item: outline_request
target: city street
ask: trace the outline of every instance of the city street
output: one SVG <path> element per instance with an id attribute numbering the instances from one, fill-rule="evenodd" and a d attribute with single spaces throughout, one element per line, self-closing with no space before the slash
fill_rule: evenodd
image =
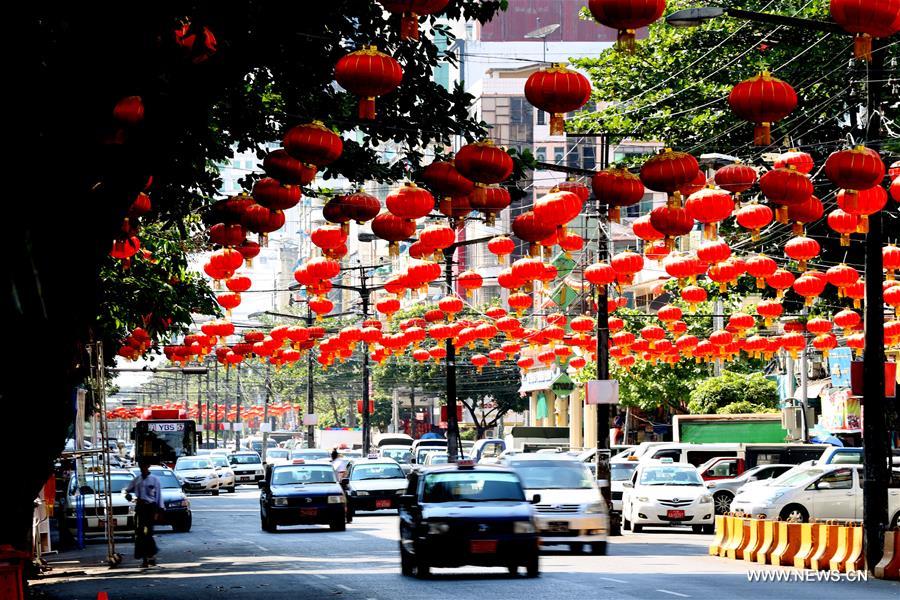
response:
<path id="1" fill-rule="evenodd" d="M 123 541 L 118 549 L 125 556 L 122 567 L 110 569 L 104 564 L 105 544 L 93 541 L 85 551 L 72 551 L 49 556 L 52 571 L 32 584 L 38 598 L 94 600 L 100 591 L 107 591 L 110 600 L 150 598 L 180 599 L 261 597 L 303 599 L 336 597 L 357 599 L 422 598 L 488 599 L 557 598 L 639 598 L 646 600 L 681 598 L 790 599 L 853 598 L 894 599 L 900 590 L 897 583 L 871 579 L 867 582 L 808 582 L 774 583 L 747 582 L 748 563 L 706 556 L 710 535 L 695 535 L 686 529 L 673 532 L 658 530 L 611 539 L 608 556 L 598 557 L 551 550 L 542 558 L 540 579 L 512 578 L 502 569 L 437 569 L 428 581 L 400 576 L 396 514 L 358 515 L 345 532 L 331 533 L 326 527 L 288 528 L 271 535 L 260 531 L 257 489 L 244 486 L 233 495 L 191 497 L 195 526 L 186 534 L 170 533 L 167 527 L 158 536 L 161 566 L 145 570 L 132 557 L 132 543 Z M 774 569 L 754 565 L 753 569 Z"/>

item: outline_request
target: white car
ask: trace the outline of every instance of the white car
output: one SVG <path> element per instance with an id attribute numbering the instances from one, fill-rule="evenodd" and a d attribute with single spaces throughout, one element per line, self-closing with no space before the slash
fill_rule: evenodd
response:
<path id="1" fill-rule="evenodd" d="M 863 519 L 862 467 L 858 465 L 836 464 L 813 466 L 791 473 L 774 480 L 767 486 L 760 486 L 737 495 L 731 505 L 732 511 L 742 512 L 763 518 L 807 522 L 811 519 Z M 900 521 L 900 489 L 888 488 L 888 517 L 894 526 Z"/>
<path id="2" fill-rule="evenodd" d="M 685 463 L 674 463 L 669 458 L 661 461 L 641 461 L 634 473 L 631 480 L 623 483 L 624 492 L 622 502 L 623 525 L 626 530 L 631 529 L 637 534 L 646 526 L 690 525 L 696 533 L 712 533 L 715 513 L 713 500 L 695 467 Z"/>
<path id="3" fill-rule="evenodd" d="M 637 460 L 611 460 L 610 463 L 611 480 L 610 484 L 612 507 L 612 512 L 621 514 L 622 508 L 622 499 L 624 495 L 624 483 L 631 480 L 633 474 L 639 463 Z"/>
<path id="4" fill-rule="evenodd" d="M 216 472 L 219 478 L 220 488 L 230 492 L 234 493 L 236 484 L 235 474 L 226 456 L 219 454 L 209 454 L 208 459 L 213 463 Z"/>
<path id="5" fill-rule="evenodd" d="M 532 453 L 512 455 L 502 463 L 512 468 L 522 480 L 527 497 L 531 499 L 539 495 L 541 500 L 535 505 L 535 519 L 542 545 L 568 545 L 571 551 L 581 551 L 587 544 L 592 554 L 605 554 L 609 523 L 606 505 L 593 475 L 583 462 L 567 454 Z"/>
<path id="6" fill-rule="evenodd" d="M 207 492 L 218 496 L 220 488 L 220 479 L 210 458 L 202 456 L 187 456 L 178 458 L 174 468 L 174 472 L 181 482 L 185 492 Z"/>
<path id="7" fill-rule="evenodd" d="M 255 483 L 264 480 L 264 468 L 259 454 L 253 451 L 241 451 L 232 453 L 228 456 L 228 460 L 234 472 L 236 484 L 245 483 Z"/>
<path id="8" fill-rule="evenodd" d="M 73 538 L 77 536 L 79 510 L 82 517 L 82 532 L 85 537 L 105 536 L 106 507 L 105 500 L 106 487 L 104 479 L 99 472 L 88 472 L 80 483 L 76 477 L 72 477 L 68 485 L 65 512 L 67 531 Z M 124 470 L 110 470 L 110 484 L 112 512 L 115 534 L 133 535 L 134 530 L 134 505 L 125 498 L 124 490 L 134 478 L 130 471 Z"/>
<path id="9" fill-rule="evenodd" d="M 266 464 L 277 465 L 291 463 L 291 451 L 284 448 L 266 448 Z"/>

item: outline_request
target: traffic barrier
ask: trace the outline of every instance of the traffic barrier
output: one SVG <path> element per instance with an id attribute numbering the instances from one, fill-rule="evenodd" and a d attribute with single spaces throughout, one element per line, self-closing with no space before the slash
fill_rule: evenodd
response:
<path id="1" fill-rule="evenodd" d="M 778 566 L 792 566 L 796 554 L 800 547 L 800 523 L 786 522 L 777 522 L 778 534 L 778 543 L 770 558 L 770 564 Z"/>
<path id="2" fill-rule="evenodd" d="M 798 568 L 805 569 L 810 568 L 811 559 L 816 551 L 821 529 L 827 525 L 817 523 L 801 523 L 800 532 L 801 541 L 800 546 L 794 558 L 794 566 Z"/>
<path id="3" fill-rule="evenodd" d="M 721 547 L 727 539 L 727 517 L 723 515 L 715 515 L 715 536 L 709 548 L 709 555 L 718 556 Z"/>
<path id="4" fill-rule="evenodd" d="M 734 550 L 740 543 L 743 532 L 742 517 L 730 514 L 725 517 L 728 522 L 728 536 L 725 543 L 719 550 L 719 556 L 733 558 L 733 556 L 729 556 L 729 552 Z"/>
<path id="5" fill-rule="evenodd" d="M 732 545 L 727 549 L 726 554 L 728 558 L 739 560 L 743 558 L 744 551 L 749 541 L 751 524 L 750 523 L 751 519 L 743 517 L 737 517 L 734 525 L 736 529 Z"/>
<path id="6" fill-rule="evenodd" d="M 850 570 L 859 570 L 864 566 L 863 543 L 863 530 L 862 526 L 844 525 L 838 527 L 838 548 L 835 554 L 829 562 L 830 569 L 833 571 L 846 572 Z"/>
<path id="7" fill-rule="evenodd" d="M 768 564 L 771 560 L 771 556 L 778 543 L 779 536 L 778 521 L 764 521 L 763 536 L 763 540 L 757 552 L 756 558 L 756 562 L 760 564 Z"/>
<path id="8" fill-rule="evenodd" d="M 815 570 L 827 570 L 831 559 L 835 554 L 838 548 L 838 527 L 826 522 L 820 532 L 816 549 L 810 559 L 810 569 Z"/>
<path id="9" fill-rule="evenodd" d="M 887 530 L 884 535 L 884 545 L 882 558 L 873 570 L 874 576 L 881 579 L 900 580 L 900 530 Z"/>
<path id="10" fill-rule="evenodd" d="M 756 560 L 757 553 L 763 541 L 764 529 L 766 521 L 758 518 L 754 518 L 749 521 L 749 533 L 748 540 L 743 552 L 743 560 L 752 562 Z"/>

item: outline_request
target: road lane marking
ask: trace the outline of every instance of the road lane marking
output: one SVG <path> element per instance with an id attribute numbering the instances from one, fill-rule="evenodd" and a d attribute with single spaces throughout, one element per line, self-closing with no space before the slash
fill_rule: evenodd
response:
<path id="1" fill-rule="evenodd" d="M 629 582 L 622 580 L 613 578 L 605 577 L 599 577 L 599 579 L 612 582 L 626 584 Z"/>
<path id="2" fill-rule="evenodd" d="M 348 592 L 352 592 L 356 591 L 355 589 L 351 588 L 350 587 L 343 584 L 336 584 L 336 587 L 338 587 Z"/>
<path id="3" fill-rule="evenodd" d="M 320 574 L 313 573 L 314 576 L 320 579 L 327 579 L 328 577 L 324 575 Z"/>
<path id="4" fill-rule="evenodd" d="M 685 594 L 681 593 L 667 590 L 663 589 L 657 589 L 656 591 L 663 593 L 672 595 L 674 596 L 687 598 L 692 596 Z"/>

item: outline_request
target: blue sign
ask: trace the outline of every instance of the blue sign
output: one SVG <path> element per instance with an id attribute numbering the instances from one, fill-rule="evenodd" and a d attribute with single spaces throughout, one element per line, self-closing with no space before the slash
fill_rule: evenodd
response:
<path id="1" fill-rule="evenodd" d="M 847 388 L 851 387 L 851 373 L 852 349 L 845 347 L 841 347 L 833 350 L 829 353 L 829 365 L 832 387 L 837 388 L 843 387 Z"/>

